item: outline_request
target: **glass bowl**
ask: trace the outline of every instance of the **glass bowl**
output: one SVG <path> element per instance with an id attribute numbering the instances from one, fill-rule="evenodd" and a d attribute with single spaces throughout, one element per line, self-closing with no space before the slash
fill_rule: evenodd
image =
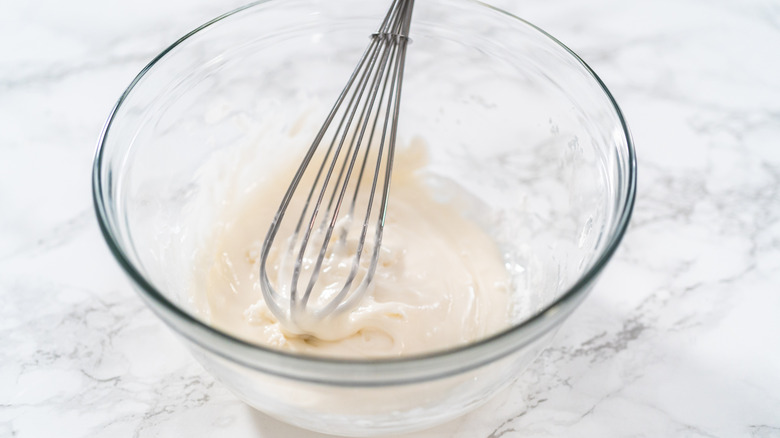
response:
<path id="1" fill-rule="evenodd" d="M 284 353 L 242 340 L 209 326 L 207 313 L 196 307 L 192 284 L 198 273 L 195 254 L 220 214 L 225 194 L 275 166 L 290 147 L 286 140 L 303 111 L 312 120 L 322 121 L 389 5 L 361 0 L 273 0 L 253 3 L 203 24 L 162 52 L 135 78 L 114 107 L 100 139 L 93 170 L 94 201 L 100 225 L 111 250 L 151 309 L 178 333 L 202 365 L 249 405 L 299 427 L 335 434 L 363 436 L 408 431 L 433 426 L 475 408 L 513 380 L 549 342 L 558 327 L 583 300 L 622 239 L 634 203 L 636 164 L 629 132 L 617 104 L 594 72 L 563 44 L 526 21 L 470 0 L 419 0 L 415 6 L 402 101 L 399 137 L 401 144 L 421 135 L 428 145 L 429 161 L 424 171 L 445 190 L 450 182 L 474 196 L 469 214 L 500 244 L 512 280 L 513 322 L 504 331 L 464 346 L 446 349 L 432 347 L 428 354 L 388 359 L 332 359 Z"/>

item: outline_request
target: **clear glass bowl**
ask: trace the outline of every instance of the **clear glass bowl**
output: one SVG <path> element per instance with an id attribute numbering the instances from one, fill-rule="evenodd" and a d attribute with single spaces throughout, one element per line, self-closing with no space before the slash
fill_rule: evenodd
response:
<path id="1" fill-rule="evenodd" d="M 201 26 L 161 53 L 132 82 L 111 113 L 99 143 L 93 174 L 94 200 L 100 225 L 110 248 L 151 309 L 180 335 L 202 365 L 251 406 L 297 426 L 328 433 L 365 436 L 425 428 L 457 416 L 477 406 L 511 382 L 548 342 L 556 329 L 582 301 L 615 250 L 627 226 L 634 201 L 637 169 L 630 135 L 616 102 L 592 70 L 564 45 L 528 22 L 470 0 L 419 0 L 415 7 L 402 101 L 401 142 L 422 134 L 431 152 L 427 173 L 436 181 L 453 181 L 474 196 L 473 218 L 492 234 L 505 254 L 514 289 L 514 322 L 505 331 L 468 345 L 405 358 L 374 360 L 340 360 L 292 355 L 249 343 L 208 326 L 207 317 L 193 306 L 191 279 L 197 276 L 193 255 L 217 217 L 228 180 L 250 184 L 252 174 L 275 166 L 284 148 L 269 138 L 283 139 L 303 108 L 319 121 L 342 87 L 388 5 L 364 0 L 276 0 L 250 4 Z M 254 162 L 252 172 L 240 171 L 242 162 Z"/>

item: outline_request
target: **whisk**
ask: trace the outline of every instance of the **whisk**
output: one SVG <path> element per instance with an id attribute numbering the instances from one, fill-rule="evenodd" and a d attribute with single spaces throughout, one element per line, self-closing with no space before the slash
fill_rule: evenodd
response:
<path id="1" fill-rule="evenodd" d="M 282 200 L 263 243 L 260 259 L 260 284 L 264 300 L 269 309 L 288 331 L 306 333 L 305 325 L 353 308 L 365 294 L 374 277 L 378 263 L 386 215 L 395 147 L 406 52 L 414 0 L 394 0 L 377 32 L 371 35 L 371 40 L 300 164 Z M 325 291 L 317 285 L 323 271 L 323 264 L 328 258 L 332 260 L 336 251 L 347 255 L 349 272 L 334 285 L 332 277 Z M 294 221 L 294 228 L 286 243 L 287 249 L 281 251 L 277 268 L 277 289 L 272 286 L 269 276 L 269 258 L 285 218 Z M 347 248 L 348 235 L 359 225 L 355 248 Z M 305 201 L 293 205 L 292 201 L 295 196 Z M 373 239 L 366 239 L 373 227 Z M 304 176 L 314 180 L 310 185 Z M 365 263 L 360 273 L 361 260 Z"/>

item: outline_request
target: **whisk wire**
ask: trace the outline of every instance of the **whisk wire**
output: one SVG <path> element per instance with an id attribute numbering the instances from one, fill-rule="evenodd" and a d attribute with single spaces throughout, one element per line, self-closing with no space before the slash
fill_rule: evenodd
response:
<path id="1" fill-rule="evenodd" d="M 366 240 L 368 225 L 373 207 L 377 184 L 381 167 L 385 139 L 383 137 L 379 145 L 378 157 L 374 175 L 374 180 L 367 199 L 366 211 L 352 264 L 344 285 L 337 295 L 331 300 L 329 304 L 319 311 L 318 314 L 327 314 L 338 310 L 340 306 L 347 308 L 352 301 L 343 301 L 349 292 L 351 284 L 354 280 L 357 274 Z M 363 158 L 363 164 L 359 173 L 347 218 L 352 219 L 363 172 L 368 158 L 375 133 L 378 117 L 374 117 L 374 122 L 371 129 Z M 382 83 L 382 91 L 379 95 L 378 108 L 382 107 L 392 69 L 383 67 L 378 72 L 373 84 L 372 101 L 376 96 Z M 356 291 L 352 296 L 359 297 L 372 278 L 372 268 L 369 266 L 368 273 L 361 282 Z M 372 110 L 370 106 L 363 112 L 363 122 L 358 143 L 361 142 L 370 121 L 366 114 Z M 381 240 L 380 224 L 377 224 L 373 245 L 374 253 L 378 256 L 379 244 Z M 347 174 L 351 174 L 358 155 L 356 150 L 352 157 Z M 340 205 L 346 192 L 348 176 L 343 186 L 337 205 Z M 318 260 L 324 259 L 326 247 L 322 247 Z M 392 46 L 390 50 L 390 58 L 395 55 L 396 47 Z M 386 172 L 386 180 L 390 173 Z M 373 253 L 371 261 L 374 262 Z M 340 243 L 346 238 L 342 238 Z"/>
<path id="2" fill-rule="evenodd" d="M 283 198 L 264 241 L 261 252 L 260 283 L 263 296 L 270 311 L 285 325 L 294 325 L 305 312 L 319 318 L 349 309 L 362 297 L 373 279 L 377 267 L 387 209 L 399 113 L 400 97 L 413 0 L 394 0 L 378 31 L 371 36 L 371 40 L 299 166 Z M 345 248 L 374 143 L 380 127 L 373 178 L 365 203 L 365 213 L 348 274 L 339 281 L 340 289 L 329 295 L 319 309 L 307 309 L 332 244 L 333 231 L 338 227 L 341 233 L 334 246 Z M 304 202 L 288 244 L 287 253 L 283 253 L 279 267 L 279 282 L 290 255 L 294 257 L 288 298 L 272 287 L 268 274 L 268 258 L 286 213 L 306 172 L 329 131 L 332 136 Z M 366 246 L 372 215 L 376 217 L 371 248 L 371 258 L 364 275 L 357 286 L 353 287 Z M 348 188 L 355 179 L 347 213 L 340 216 Z M 378 214 L 374 209 L 379 181 L 383 175 L 382 196 Z M 312 269 L 301 295 L 299 285 L 304 267 Z M 322 240 L 317 251 L 312 246 L 315 231 Z M 304 266 L 309 252 L 317 257 L 312 264 Z M 285 309 L 278 300 L 289 299 L 289 306 Z M 340 113 L 341 117 L 334 130 L 333 122 Z M 329 191 L 328 203 L 323 203 Z"/>
<path id="3" fill-rule="evenodd" d="M 343 162 L 326 211 L 329 215 L 330 223 L 314 269 L 315 274 L 311 277 L 302 301 L 304 306 L 310 295 L 317 278 L 317 274 L 325 257 L 331 235 L 335 228 L 336 223 L 360 150 L 354 146 L 362 144 L 371 118 L 370 115 L 374 107 L 381 108 L 384 102 L 387 83 L 391 69 L 387 67 L 387 59 L 393 57 L 397 47 L 392 45 L 383 47 L 379 69 L 375 73 L 366 99 L 356 125 L 360 132 L 353 136 Z M 356 275 L 365 242 L 366 226 L 371 214 L 376 184 L 373 184 L 366 208 L 366 216 L 350 272 L 346 278 L 345 285 L 332 301 L 339 302 L 348 291 L 351 283 Z M 373 132 L 370 132 L 363 152 L 364 162 L 367 161 L 373 139 Z M 355 193 L 350 209 L 352 213 L 360 187 L 359 179 L 355 186 Z M 378 154 L 377 163 L 381 163 L 383 154 L 381 148 Z M 347 220 L 353 219 L 349 212 L 346 216 Z M 383 93 L 379 93 L 380 87 L 384 81 L 382 88 Z M 326 225 L 326 219 L 322 219 L 322 225 Z M 335 198 L 335 207 L 330 209 Z M 345 235 L 347 230 L 345 226 L 343 230 Z M 374 117 L 375 123 L 379 117 Z M 375 100 L 379 94 L 379 101 Z"/>

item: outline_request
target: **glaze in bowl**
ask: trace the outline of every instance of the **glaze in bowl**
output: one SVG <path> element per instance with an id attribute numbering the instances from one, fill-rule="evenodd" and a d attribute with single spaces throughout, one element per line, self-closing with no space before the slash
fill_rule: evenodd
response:
<path id="1" fill-rule="evenodd" d="M 208 315 L 193 306 L 190 281 L 198 276 L 192 256 L 216 217 L 232 164 L 252 161 L 255 175 L 275 166 L 280 157 L 279 141 L 293 129 L 297 114 L 306 111 L 312 120 L 323 120 L 388 5 L 360 0 L 273 0 L 253 3 L 203 24 L 162 52 L 132 82 L 111 113 L 100 138 L 93 171 L 93 192 L 98 219 L 109 247 L 149 307 L 177 333 L 204 367 L 247 403 L 268 414 L 301 427 L 326 433 L 361 436 L 395 433 L 429 427 L 468 412 L 513 381 L 547 344 L 560 326 L 581 303 L 618 246 L 630 219 L 636 187 L 636 163 L 630 134 L 616 102 L 596 74 L 562 43 L 526 21 L 472 0 L 417 0 L 415 7 L 402 101 L 399 139 L 423 136 L 430 150 L 427 171 L 437 181 L 452 181 L 473 196 L 472 216 L 499 243 L 512 279 L 514 308 L 512 325 L 492 336 L 455 349 L 432 346 L 429 353 L 392 359 L 333 359 L 285 353 L 242 340 L 209 326 Z"/>

